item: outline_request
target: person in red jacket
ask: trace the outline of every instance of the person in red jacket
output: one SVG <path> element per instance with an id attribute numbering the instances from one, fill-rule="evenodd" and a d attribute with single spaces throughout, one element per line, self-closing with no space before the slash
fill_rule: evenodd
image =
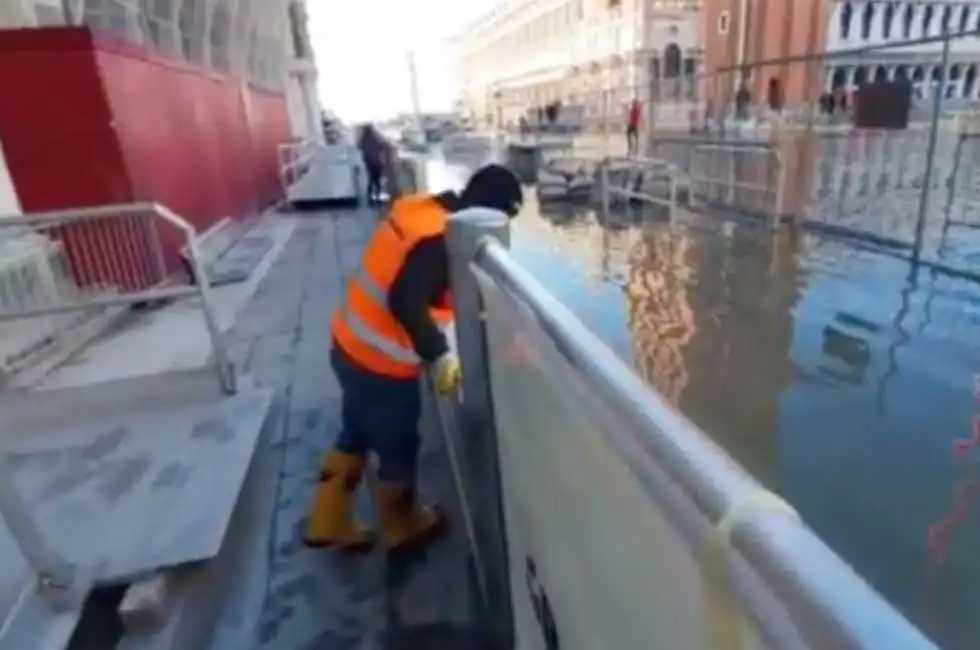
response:
<path id="1" fill-rule="evenodd" d="M 639 129 L 641 123 L 642 113 L 642 107 L 641 102 L 635 98 L 630 102 L 628 110 L 626 134 L 627 142 L 627 151 L 629 155 L 633 155 L 637 154 Z"/>

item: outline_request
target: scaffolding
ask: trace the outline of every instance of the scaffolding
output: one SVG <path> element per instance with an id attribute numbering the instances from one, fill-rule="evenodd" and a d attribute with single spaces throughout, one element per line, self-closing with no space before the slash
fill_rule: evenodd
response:
<path id="1" fill-rule="evenodd" d="M 281 90 L 288 76 L 288 64 L 296 58 L 312 58 L 306 22 L 305 2 L 301 0 L 13 0 L 0 5 L 0 27 L 48 27 L 62 25 L 86 25 L 94 30 L 119 35 L 128 40 L 222 73 L 231 73 L 264 88 Z"/>

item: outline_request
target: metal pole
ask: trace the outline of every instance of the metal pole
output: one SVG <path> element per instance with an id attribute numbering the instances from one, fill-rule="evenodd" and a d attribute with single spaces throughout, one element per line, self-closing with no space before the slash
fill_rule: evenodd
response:
<path id="1" fill-rule="evenodd" d="M 608 169 L 610 164 L 610 160 L 607 156 L 599 163 L 600 177 L 600 188 L 603 217 L 608 217 L 611 208 L 609 190 L 609 176 Z"/>
<path id="2" fill-rule="evenodd" d="M 948 185 L 946 206 L 944 211 L 943 220 L 943 224 L 940 243 L 940 253 L 944 250 L 950 222 L 960 171 L 960 160 L 962 153 L 963 144 L 965 137 L 965 133 L 961 130 L 957 135 L 957 143 L 954 151 L 953 160 L 953 167 L 950 174 L 950 179 Z"/>
<path id="3" fill-rule="evenodd" d="M 409 72 L 412 109 L 418 131 L 423 140 L 422 145 L 426 144 L 425 139 L 425 132 L 421 108 L 417 71 L 414 51 L 409 51 L 407 56 L 408 58 L 408 68 Z"/>
<path id="4" fill-rule="evenodd" d="M 737 46 L 737 63 L 739 74 L 733 75 L 732 88 L 731 92 L 733 96 L 737 93 L 740 83 L 745 77 L 746 47 L 747 43 L 748 29 L 747 21 L 748 19 L 748 4 L 749 0 L 740 0 L 739 5 L 739 26 Z"/>
<path id="5" fill-rule="evenodd" d="M 927 149 L 927 158 L 916 226 L 912 257 L 913 264 L 920 262 L 926 220 L 928 211 L 931 179 L 937 143 L 939 122 L 947 76 L 947 71 L 950 55 L 950 39 L 948 35 L 943 41 L 943 46 L 941 62 L 941 76 L 934 93 L 932 118 Z"/>
<path id="6" fill-rule="evenodd" d="M 481 545 L 477 556 L 487 564 L 482 573 L 487 578 L 485 613 L 493 639 L 502 647 L 511 647 L 513 638 L 513 619 L 509 564 L 503 507 L 496 428 L 494 414 L 487 340 L 483 314 L 484 306 L 479 284 L 470 267 L 489 237 L 509 246 L 509 221 L 503 213 L 483 208 L 474 208 L 457 213 L 448 222 L 447 237 L 458 349 L 462 367 L 462 399 L 456 432 L 446 432 L 459 437 L 455 442 L 462 481 L 467 482 L 465 496 L 473 499 L 468 508 L 472 514 L 475 543 Z"/>

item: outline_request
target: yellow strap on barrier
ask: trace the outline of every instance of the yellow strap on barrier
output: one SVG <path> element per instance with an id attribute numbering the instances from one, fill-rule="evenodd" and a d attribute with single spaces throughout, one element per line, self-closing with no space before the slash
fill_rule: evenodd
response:
<path id="1" fill-rule="evenodd" d="M 745 647 L 746 631 L 745 619 L 738 602 L 730 569 L 729 556 L 732 532 L 736 526 L 756 516 L 763 514 L 782 514 L 798 519 L 799 515 L 789 504 L 772 492 L 760 489 L 730 508 L 718 522 L 709 536 L 703 554 L 701 565 L 703 610 L 702 614 L 703 650 L 741 650 Z"/>

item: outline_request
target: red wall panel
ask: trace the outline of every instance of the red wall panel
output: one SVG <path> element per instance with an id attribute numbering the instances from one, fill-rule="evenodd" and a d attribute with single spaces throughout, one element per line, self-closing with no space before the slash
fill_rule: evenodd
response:
<path id="1" fill-rule="evenodd" d="M 283 95 L 254 90 L 235 78 L 220 76 L 109 38 L 98 37 L 94 40 L 96 61 L 137 198 L 154 198 L 190 219 L 202 229 L 226 216 L 243 216 L 275 198 L 276 178 L 276 146 L 288 136 Z"/>
<path id="2" fill-rule="evenodd" d="M 237 79 L 217 75 L 126 42 L 92 33 L 84 27 L 0 31 L 0 134 L 11 175 L 25 212 L 151 199 L 167 206 L 203 230 L 224 216 L 244 216 L 278 197 L 276 148 L 289 134 L 283 95 L 250 88 Z M 175 262 L 180 240 L 175 232 L 164 239 L 168 261 Z"/>
<path id="3" fill-rule="evenodd" d="M 11 175 L 25 212 L 129 200 L 131 192 L 120 146 L 111 127 L 110 109 L 102 90 L 99 72 L 91 55 L 93 43 L 87 31 L 74 29 L 0 31 L 0 134 Z"/>

